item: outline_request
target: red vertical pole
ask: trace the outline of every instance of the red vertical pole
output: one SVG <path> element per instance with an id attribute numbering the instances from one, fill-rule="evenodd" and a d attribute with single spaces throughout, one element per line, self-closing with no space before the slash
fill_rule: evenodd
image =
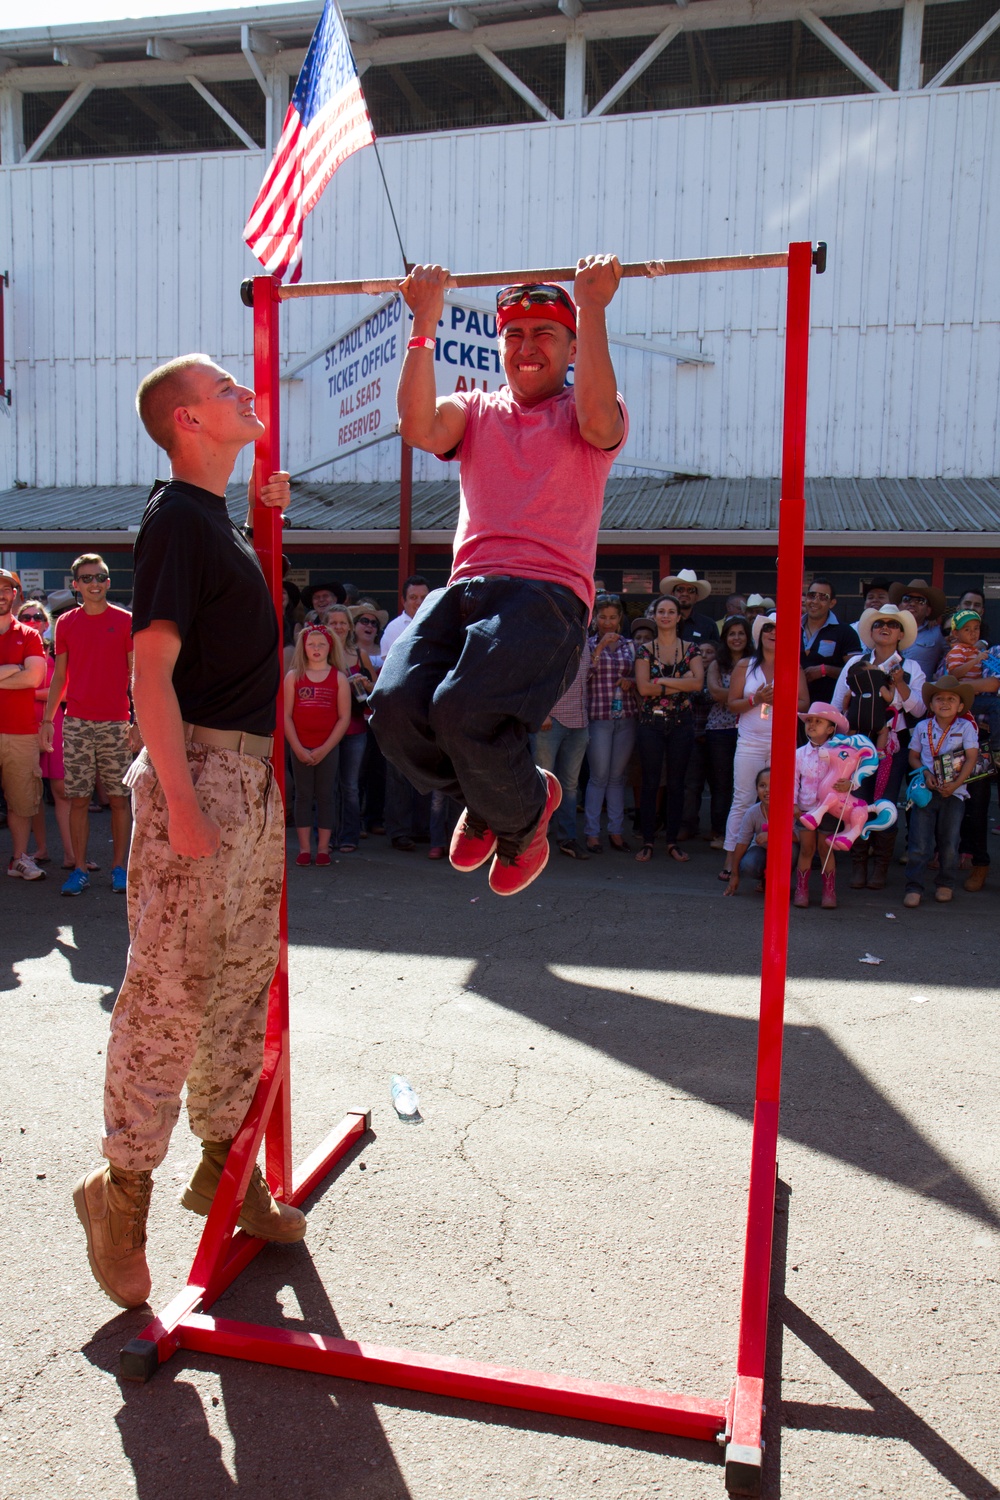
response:
<path id="1" fill-rule="evenodd" d="M 731 1438 L 726 1454 L 727 1484 L 735 1494 L 758 1494 L 762 1451 L 761 1428 L 774 1212 L 788 930 L 800 645 L 801 588 L 804 560 L 805 501 L 804 490 L 810 287 L 814 251 L 810 242 L 789 245 L 785 364 L 782 472 L 778 543 L 777 622 L 768 849 L 756 1087 L 736 1381 Z"/>
<path id="2" fill-rule="evenodd" d="M 413 449 L 407 443 L 401 442 L 398 575 L 399 595 L 402 600 L 405 580 L 413 573 L 412 538 L 412 493 L 413 471 Z"/>
<path id="3" fill-rule="evenodd" d="M 253 279 L 254 361 L 255 408 L 266 429 L 255 445 L 253 530 L 254 544 L 273 600 L 280 627 L 282 619 L 282 521 L 280 511 L 259 504 L 259 486 L 280 468 L 279 303 L 276 279 L 261 276 Z M 268 1181 L 275 1195 L 288 1200 L 292 1191 L 291 1106 L 289 1040 L 287 890 L 283 880 L 279 914 L 280 945 L 278 963 L 269 996 L 264 1066 L 273 1065 L 280 1069 L 282 1082 L 267 1125 L 265 1150 Z M 273 762 L 278 783 L 284 797 L 284 741 L 282 696 L 279 688 Z M 279 627 L 279 660 L 283 663 L 282 635 Z"/>

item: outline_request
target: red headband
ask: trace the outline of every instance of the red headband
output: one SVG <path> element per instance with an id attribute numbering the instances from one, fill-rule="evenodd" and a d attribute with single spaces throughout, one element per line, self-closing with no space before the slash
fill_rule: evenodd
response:
<path id="1" fill-rule="evenodd" d="M 502 307 L 498 309 L 496 320 L 498 336 L 510 322 L 529 319 L 555 322 L 567 327 L 576 337 L 577 329 L 575 305 L 564 290 L 559 288 L 570 304 L 568 307 L 561 299 L 545 304 L 533 303 L 527 298 L 519 299 L 515 304 Z M 531 287 L 526 286 L 525 291 L 530 293 Z"/>

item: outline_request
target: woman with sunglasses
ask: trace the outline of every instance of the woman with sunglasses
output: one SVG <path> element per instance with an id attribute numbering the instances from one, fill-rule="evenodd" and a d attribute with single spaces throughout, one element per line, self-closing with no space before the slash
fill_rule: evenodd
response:
<path id="1" fill-rule="evenodd" d="M 728 883 L 733 873 L 733 856 L 736 850 L 744 815 L 756 800 L 756 777 L 762 769 L 770 765 L 776 633 L 776 615 L 756 617 L 752 623 L 753 654 L 738 663 L 733 671 L 728 694 L 728 707 L 739 716 L 736 747 L 733 766 L 734 790 L 725 836 L 725 862 L 718 878 Z M 798 688 L 798 710 L 804 712 L 809 705 L 809 694 L 804 672 L 800 666 Z"/>
<path id="2" fill-rule="evenodd" d="M 397 394 L 400 434 L 411 446 L 460 463 L 460 504 L 450 584 L 428 596 L 412 626 L 394 643 L 373 696 L 373 728 L 388 758 L 419 791 L 443 791 L 466 805 L 449 850 L 453 867 L 468 873 L 492 858 L 488 883 L 497 895 L 516 895 L 541 874 L 549 857 L 548 825 L 563 795 L 556 776 L 536 768 L 530 743 L 577 667 L 593 605 L 597 535 L 608 473 L 628 433 L 609 350 L 604 311 L 617 290 L 622 268 L 614 256 L 589 256 L 579 262 L 574 281 L 576 302 L 560 287 L 535 283 L 509 287 L 498 294 L 496 323 L 506 384 L 498 391 L 458 392 L 438 399 L 434 372 L 437 331 L 450 274 L 441 266 L 415 267 L 401 287 L 414 318 Z"/>
<path id="3" fill-rule="evenodd" d="M 54 802 L 54 809 L 63 849 L 63 869 L 74 869 L 70 823 L 70 804 L 65 793 L 62 747 L 62 723 L 66 705 L 61 705 L 55 719 L 52 751 L 40 753 L 40 767 L 43 778 L 48 779 Z M 55 666 L 52 643 L 50 638 L 52 619 L 45 607 L 37 600 L 27 600 L 17 614 L 18 620 L 36 630 L 43 638 L 46 654 L 46 675 L 44 681 L 35 691 L 35 708 L 37 723 L 42 724 L 48 692 Z M 49 863 L 44 805 L 31 821 L 36 848 L 32 857 L 37 865 Z M 89 864 L 88 869 L 96 869 L 97 865 Z"/>
<path id="4" fill-rule="evenodd" d="M 344 854 L 356 853 L 361 833 L 360 778 L 367 740 L 367 702 L 378 676 L 378 671 L 356 637 L 353 612 L 347 605 L 335 605 L 325 613 L 326 623 L 340 645 L 345 670 L 351 689 L 351 716 L 349 725 L 340 746 L 339 763 L 339 817 L 337 841 L 338 852 Z"/>

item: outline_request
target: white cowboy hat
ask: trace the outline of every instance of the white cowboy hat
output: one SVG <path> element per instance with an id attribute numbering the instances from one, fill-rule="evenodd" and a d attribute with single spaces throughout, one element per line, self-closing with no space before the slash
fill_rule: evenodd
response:
<path id="1" fill-rule="evenodd" d="M 906 649 L 915 642 L 917 634 L 917 627 L 915 619 L 909 611 L 900 609 L 893 604 L 888 603 L 880 607 L 867 609 L 863 612 L 856 626 L 857 632 L 863 644 L 869 649 L 873 647 L 872 627 L 876 620 L 883 619 L 890 620 L 901 625 L 900 650 Z"/>
<path id="2" fill-rule="evenodd" d="M 767 604 L 766 598 L 758 593 L 753 593 L 746 599 L 746 606 L 747 610 L 754 609 L 764 609 Z"/>
<path id="3" fill-rule="evenodd" d="M 699 579 L 694 571 L 690 569 L 682 569 L 678 574 L 662 578 L 659 584 L 659 593 L 664 594 L 671 594 L 675 586 L 679 583 L 696 586 L 698 590 L 699 602 L 704 600 L 712 593 L 712 586 L 707 580 Z"/>
<path id="4" fill-rule="evenodd" d="M 751 627 L 754 646 L 758 646 L 761 633 L 765 624 L 776 625 L 776 615 L 773 613 L 769 615 L 759 615 L 754 618 Z"/>

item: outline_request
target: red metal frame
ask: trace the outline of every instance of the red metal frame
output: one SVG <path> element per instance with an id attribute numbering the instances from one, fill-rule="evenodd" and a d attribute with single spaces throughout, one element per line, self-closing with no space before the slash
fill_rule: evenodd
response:
<path id="1" fill-rule="evenodd" d="M 270 993 L 264 1067 L 253 1103 L 232 1148 L 185 1288 L 122 1354 L 122 1374 L 146 1380 L 161 1362 L 182 1348 L 451 1397 L 726 1444 L 726 1484 L 731 1494 L 759 1494 L 763 1448 L 761 1433 L 775 1194 L 791 863 L 793 793 L 805 515 L 804 487 L 810 280 L 817 258 L 811 243 L 791 243 L 786 260 L 788 275 L 781 505 L 779 523 L 778 602 L 768 880 L 765 907 L 758 1055 L 736 1378 L 728 1399 L 710 1399 L 628 1388 L 435 1356 L 207 1316 L 212 1304 L 265 1243 L 233 1231 L 260 1142 L 265 1138 L 267 1178 L 275 1195 L 298 1206 L 371 1125 L 365 1110 L 352 1111 L 293 1176 L 291 1146 L 286 897 L 281 898 L 281 956 Z M 255 389 L 266 432 L 256 447 L 255 485 L 279 468 L 278 283 L 260 276 L 253 281 Z M 253 539 L 278 609 L 281 595 L 281 516 L 255 503 Z M 281 714 L 274 766 L 283 784 Z"/>

